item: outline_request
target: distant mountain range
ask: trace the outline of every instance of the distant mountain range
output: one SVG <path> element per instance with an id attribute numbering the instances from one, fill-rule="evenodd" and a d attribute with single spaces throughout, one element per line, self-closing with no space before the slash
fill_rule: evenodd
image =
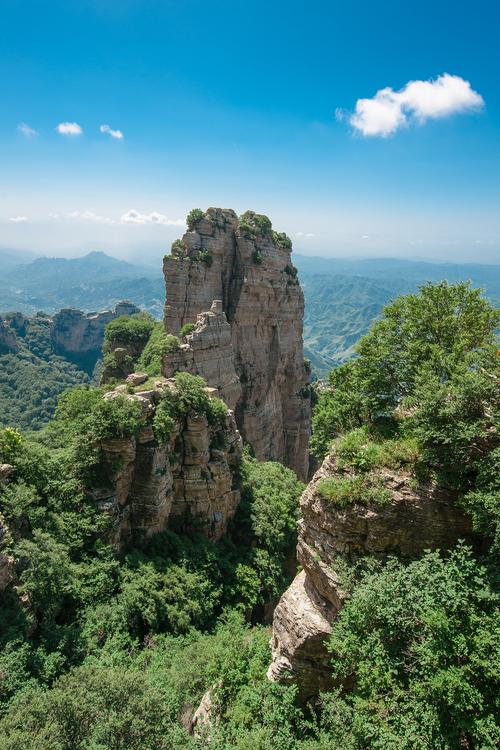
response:
<path id="1" fill-rule="evenodd" d="M 384 306 L 397 296 L 416 290 L 420 284 L 431 281 L 447 280 L 451 282 L 470 280 L 474 286 L 481 287 L 494 304 L 500 304 L 500 265 L 435 263 L 397 259 L 326 259 L 295 255 L 294 259 L 305 294 L 304 340 L 306 356 L 310 358 L 316 375 L 322 376 L 332 368 L 352 356 L 355 344 L 360 337 L 365 334 Z"/>
<path id="2" fill-rule="evenodd" d="M 331 368 L 352 356 L 355 343 L 366 332 L 385 304 L 399 295 L 416 289 L 420 283 L 445 279 L 449 281 L 467 280 L 484 289 L 488 297 L 496 304 L 500 303 L 500 265 L 435 263 L 397 259 L 330 259 L 294 255 L 293 260 L 298 269 L 305 296 L 304 336 L 306 356 L 311 359 L 315 375 L 322 376 Z M 111 257 L 102 252 L 92 252 L 82 257 L 72 259 L 50 258 L 35 258 L 33 254 L 0 249 L 0 312 L 16 310 L 31 316 L 38 311 L 53 313 L 67 306 L 89 311 L 111 308 L 123 299 L 128 299 L 159 318 L 163 316 L 164 282 L 161 270 L 131 264 Z"/>
<path id="3" fill-rule="evenodd" d="M 59 258 L 37 258 L 31 262 L 11 266 L 11 253 L 6 253 L 6 270 L 0 275 L 0 312 L 16 310 L 30 316 L 39 311 L 53 313 L 64 307 L 73 307 L 86 311 L 92 311 L 111 308 L 124 299 L 132 300 L 158 318 L 162 316 L 164 300 L 164 283 L 161 271 L 134 265 L 111 257 L 102 252 L 92 252 L 82 257 L 69 259 Z M 4 253 L 0 250 L 0 267 L 4 269 Z"/>

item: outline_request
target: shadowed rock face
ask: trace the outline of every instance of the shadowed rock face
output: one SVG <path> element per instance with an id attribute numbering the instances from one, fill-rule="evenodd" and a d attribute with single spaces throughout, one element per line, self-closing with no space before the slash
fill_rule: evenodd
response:
<path id="1" fill-rule="evenodd" d="M 310 431 L 310 400 L 307 373 L 304 366 L 302 328 L 304 304 L 303 294 L 290 259 L 290 242 L 267 227 L 263 228 L 238 218 L 232 210 L 210 208 L 191 230 L 174 246 L 172 255 L 163 259 L 167 296 L 164 325 L 169 333 L 177 334 L 185 323 L 197 323 L 197 331 L 188 343 L 193 348 L 193 356 L 185 352 L 185 359 L 190 361 L 189 369 L 203 376 L 235 410 L 237 424 L 245 440 L 251 444 L 260 460 L 279 460 L 294 470 L 304 480 L 308 472 L 308 443 Z M 201 344 L 208 334 L 198 316 L 211 310 L 213 301 L 219 301 L 213 310 L 219 321 L 209 321 L 214 337 L 214 348 Z M 173 363 L 166 358 L 164 374 L 171 374 Z M 233 367 L 240 384 L 235 383 Z M 223 330 L 226 321 L 231 330 Z"/>
<path id="2" fill-rule="evenodd" d="M 457 506 L 455 494 L 429 483 L 415 487 L 409 475 L 401 471 L 380 470 L 381 479 L 391 495 L 388 503 L 367 505 L 355 504 L 340 508 L 317 492 L 321 478 L 338 476 L 340 472 L 336 464 L 335 455 L 327 457 L 302 495 L 297 558 L 302 570 L 282 597 L 274 613 L 272 644 L 273 660 L 268 672 L 269 678 L 280 682 L 292 682 L 298 685 L 300 698 L 304 700 L 332 686 L 329 665 L 330 656 L 326 646 L 333 623 L 346 598 L 334 569 L 339 558 L 352 562 L 361 556 L 369 554 L 383 559 L 390 554 L 397 555 L 403 562 L 419 557 L 427 549 L 445 549 L 454 546 L 460 538 L 472 540 L 471 519 Z"/>
<path id="3" fill-rule="evenodd" d="M 240 493 L 236 485 L 237 470 L 241 456 L 242 445 L 232 412 L 228 412 L 223 429 L 210 426 L 205 416 L 191 412 L 178 419 L 168 440 L 162 444 L 155 440 L 151 423 L 163 390 L 173 386 L 172 381 L 160 379 L 152 390 L 127 395 L 122 386 L 106 394 L 103 398 L 114 398 L 120 395 L 140 402 L 146 424 L 135 436 L 119 439 L 109 439 L 101 442 L 104 474 L 109 480 L 105 486 L 92 488 L 91 494 L 102 512 L 110 515 L 114 525 L 110 540 L 117 547 L 125 545 L 133 535 L 148 537 L 167 528 L 173 519 L 185 531 L 197 531 L 216 541 L 226 532 L 228 523 L 236 511 L 240 500 Z"/>
<path id="4" fill-rule="evenodd" d="M 127 302 L 121 302 L 112 310 L 108 310 L 96 313 L 85 313 L 76 309 L 64 309 L 58 312 L 53 318 L 51 332 L 51 336 L 57 351 L 64 353 L 81 354 L 89 352 L 100 352 L 103 343 L 105 326 L 118 316 L 140 313 L 140 309 L 134 304 Z"/>

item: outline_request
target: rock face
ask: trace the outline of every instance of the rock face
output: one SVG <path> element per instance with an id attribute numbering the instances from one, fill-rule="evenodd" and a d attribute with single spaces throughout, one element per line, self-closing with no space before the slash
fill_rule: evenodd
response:
<path id="1" fill-rule="evenodd" d="M 178 334 L 184 323 L 197 323 L 197 332 L 189 343 L 193 354 L 185 352 L 189 367 L 207 379 L 210 386 L 218 389 L 224 399 L 234 405 L 237 424 L 245 440 L 251 443 L 260 460 L 279 460 L 293 469 L 303 480 L 308 474 L 308 443 L 310 431 L 310 395 L 303 353 L 302 327 L 304 303 L 302 291 L 290 259 L 291 242 L 285 235 L 273 232 L 269 220 L 249 212 L 239 219 L 232 210 L 210 209 L 191 223 L 192 229 L 173 245 L 172 255 L 164 259 L 164 271 L 167 294 L 165 325 L 168 333 Z M 217 320 L 198 319 L 199 314 L 213 312 Z M 171 374 L 173 363 L 169 358 L 165 363 L 165 374 Z M 215 351 L 209 352 L 208 337 L 213 334 Z M 224 328 L 223 312 L 231 329 Z M 234 380 L 233 365 L 239 384 Z"/>
<path id="2" fill-rule="evenodd" d="M 7 352 L 16 352 L 19 348 L 15 331 L 0 318 L 0 354 Z"/>
<path id="3" fill-rule="evenodd" d="M 303 569 L 282 597 L 274 613 L 272 643 L 272 663 L 267 674 L 272 680 L 297 683 L 302 700 L 332 687 L 326 644 L 334 621 L 345 599 L 335 568 L 339 558 L 351 562 L 367 553 L 383 559 L 390 554 L 395 554 L 404 562 L 420 556 L 426 549 L 445 549 L 455 545 L 458 539 L 472 538 L 471 520 L 457 507 L 455 495 L 431 483 L 415 487 L 409 475 L 401 471 L 380 470 L 381 479 L 391 495 L 388 503 L 367 505 L 354 504 L 341 509 L 320 494 L 318 484 L 322 478 L 340 475 L 334 455 L 327 457 L 302 495 L 297 558 Z"/>
<path id="4" fill-rule="evenodd" d="M 235 410 L 242 396 L 242 387 L 235 368 L 231 329 L 225 314 L 222 309 L 222 302 L 214 299 L 210 311 L 197 314 L 196 326 L 192 332 L 185 337 L 186 344 L 181 345 L 179 350 L 166 355 L 164 359 L 162 368 L 165 376 L 170 377 L 178 371 L 185 371 L 195 374 L 201 374 L 211 386 L 217 389 L 220 396 L 231 410 Z"/>
<path id="5" fill-rule="evenodd" d="M 105 327 L 112 320 L 122 315 L 131 315 L 141 312 L 137 306 L 126 301 L 120 303 L 112 310 L 86 314 L 79 310 L 73 309 L 64 309 L 58 312 L 53 318 L 51 335 L 56 351 L 66 354 L 80 354 L 92 352 L 100 352 L 102 347 Z"/>
<path id="6" fill-rule="evenodd" d="M 177 421 L 167 442 L 161 443 L 155 440 L 151 423 L 164 389 L 173 387 L 173 381 L 158 380 L 154 390 L 128 395 L 121 390 L 122 386 L 104 396 L 112 399 L 121 394 L 140 403 L 146 423 L 141 431 L 129 438 L 102 441 L 104 472 L 111 479 L 107 486 L 94 488 L 92 493 L 101 511 L 109 514 L 113 520 L 112 542 L 118 547 L 126 543 L 132 535 L 150 536 L 167 528 L 173 522 L 185 531 L 197 530 L 213 540 L 219 539 L 224 533 L 239 504 L 240 494 L 235 481 L 236 472 L 241 456 L 242 442 L 236 427 L 233 414 L 229 411 L 222 430 L 209 425 L 206 416 L 189 412 Z"/>

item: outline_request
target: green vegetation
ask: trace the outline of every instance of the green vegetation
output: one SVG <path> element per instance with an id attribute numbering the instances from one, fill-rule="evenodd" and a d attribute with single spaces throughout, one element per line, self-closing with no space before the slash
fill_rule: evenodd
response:
<path id="1" fill-rule="evenodd" d="M 459 547 L 443 560 L 438 553 L 427 553 L 422 559 L 405 566 L 393 561 L 380 571 L 365 575 L 355 588 L 333 628 L 330 644 L 332 654 L 333 676 L 341 680 L 355 674 L 354 688 L 342 696 L 335 694 L 326 698 L 324 721 L 327 728 L 332 721 L 335 732 L 344 731 L 344 747 L 355 749 L 364 747 L 433 750 L 438 747 L 448 750 L 463 747 L 494 749 L 498 741 L 498 667 L 500 663 L 500 645 L 496 632 L 499 597 L 492 589 L 486 570 L 476 562 L 467 548 Z"/>
<path id="2" fill-rule="evenodd" d="M 208 250 L 202 248 L 198 251 L 197 256 L 198 260 L 199 260 L 209 267 L 211 266 L 213 262 L 213 258 L 211 254 Z"/>
<path id="3" fill-rule="evenodd" d="M 97 359 L 97 354 L 86 363 L 74 363 L 67 358 L 56 353 L 50 333 L 49 319 L 42 314 L 28 320 L 25 329 L 17 332 L 16 337 L 17 349 L 0 354 L 0 427 L 10 425 L 25 429 L 37 430 L 43 427 L 54 414 L 58 397 L 64 390 L 74 385 L 90 382 L 92 370 Z"/>
<path id="4" fill-rule="evenodd" d="M 186 254 L 186 248 L 183 240 L 178 238 L 178 239 L 174 240 L 171 246 L 171 252 L 173 256 L 183 258 Z"/>
<path id="5" fill-rule="evenodd" d="M 152 332 L 155 327 L 155 321 L 148 313 L 139 313 L 138 314 L 126 316 L 121 316 L 113 320 L 106 326 L 103 350 L 108 352 L 118 346 L 129 346 L 134 350 L 141 350 L 145 347 Z"/>
<path id="6" fill-rule="evenodd" d="M 454 489 L 487 543 L 473 551 L 460 544 L 446 555 L 433 551 L 408 564 L 367 559 L 338 565 L 348 597 L 333 625 L 330 642 L 332 676 L 339 686 L 303 708 L 296 703 L 296 689 L 267 681 L 270 631 L 263 625 L 269 605 L 290 582 L 285 571 L 295 548 L 299 496 L 304 488 L 291 471 L 276 463 L 260 463 L 245 453 L 237 478 L 243 499 L 228 534 L 216 544 L 199 535 L 183 535 L 172 528 L 146 540 L 137 538 L 118 554 L 106 541 L 110 522 L 88 491 L 104 482 L 99 443 L 103 438 L 134 435 L 144 423 L 139 407 L 124 395 L 104 400 L 102 390 L 81 385 L 62 395 L 52 422 L 37 434 L 24 435 L 12 429 L 0 430 L 0 461 L 14 465 L 13 480 L 0 488 L 0 514 L 10 529 L 1 544 L 16 560 L 17 581 L 0 594 L 0 750 L 249 750 L 496 750 L 498 743 L 500 649 L 498 638 L 498 477 L 500 473 L 498 366 L 494 337 L 498 317 L 490 305 L 466 285 L 439 284 L 396 302 L 360 344 L 358 358 L 333 371 L 315 409 L 313 445 L 320 458 L 333 444 L 340 475 L 317 483 L 323 498 L 339 505 L 388 502 L 388 494 L 379 477 L 387 469 L 428 476 Z M 208 396 L 203 379 L 179 372 L 157 408 L 154 430 L 158 441 L 169 438 L 174 420 L 191 409 L 205 415 L 216 431 L 228 417 L 225 404 Z M 167 339 L 157 323 L 147 333 L 143 364 L 154 371 Z M 212 722 L 195 737 L 185 729 L 207 689 L 212 701 Z"/>
<path id="7" fill-rule="evenodd" d="M 473 515 L 476 528 L 499 542 L 498 471 L 500 448 L 500 401 L 498 389 L 499 367 L 495 336 L 500 314 L 479 292 L 463 282 L 453 285 L 443 283 L 423 286 L 419 293 L 401 297 L 385 309 L 383 317 L 358 344 L 359 357 L 332 371 L 328 379 L 329 388 L 321 393 L 313 419 L 312 449 L 319 456 L 324 455 L 333 443 L 340 468 L 349 468 L 358 474 L 384 466 L 391 468 L 403 467 L 459 491 L 462 503 Z"/>
<path id="8" fill-rule="evenodd" d="M 33 439 L 8 428 L 0 432 L 0 461 L 13 464 L 15 481 L 0 490 L 0 512 L 11 530 L 6 543 L 18 562 L 17 590 L 7 589 L 0 598 L 0 749 L 18 746 L 47 748 L 85 748 L 91 742 L 102 748 L 158 748 L 194 746 L 179 719 L 186 702 L 194 706 L 206 689 L 217 683 L 217 703 L 229 719 L 220 741 L 237 733 L 240 720 L 231 713 L 238 703 L 245 712 L 249 684 L 255 684 L 258 700 L 279 702 L 280 690 L 269 685 L 265 677 L 268 633 L 265 629 L 250 630 L 243 618 L 257 617 L 267 601 L 281 593 L 288 582 L 283 563 L 295 548 L 298 498 L 303 488 L 291 471 L 275 463 L 261 464 L 246 456 L 239 480 L 244 497 L 233 532 L 217 545 L 198 535 L 188 537 L 167 531 L 118 555 L 105 541 L 110 519 L 99 511 L 85 488 L 92 488 L 101 464 L 99 443 L 103 438 L 132 436 L 143 424 L 140 407 L 124 395 L 105 400 L 100 389 L 81 387 L 67 392 L 60 400 L 54 421 Z M 191 409 L 204 414 L 215 428 L 226 420 L 227 408 L 220 399 L 209 399 L 203 379 L 179 372 L 173 390 L 165 395 L 166 411 L 178 415 Z"/>
<path id="9" fill-rule="evenodd" d="M 267 216 L 255 213 L 255 212 L 248 210 L 239 217 L 239 228 L 244 234 L 252 238 L 259 235 L 270 236 L 272 231 L 272 224 L 270 220 Z"/>
<path id="10" fill-rule="evenodd" d="M 179 338 L 183 338 L 190 334 L 194 329 L 195 331 L 196 325 L 193 323 L 185 323 L 181 328 L 179 332 Z"/>
<path id="11" fill-rule="evenodd" d="M 193 231 L 198 223 L 204 218 L 204 213 L 201 209 L 197 208 L 193 208 L 188 214 L 186 219 L 186 223 L 189 230 Z"/>
<path id="12" fill-rule="evenodd" d="M 344 477 L 328 477 L 323 478 L 318 482 L 317 490 L 321 497 L 330 501 L 340 508 L 344 508 L 354 503 L 358 503 L 366 505 L 375 504 L 381 505 L 388 504 L 391 499 L 391 492 L 385 487 L 381 478 L 372 476 L 349 475 Z"/>
<path id="13" fill-rule="evenodd" d="M 285 232 L 281 232 L 273 231 L 272 235 L 274 243 L 281 247 L 285 249 L 292 249 L 292 241 Z"/>
<path id="14" fill-rule="evenodd" d="M 161 363 L 164 356 L 179 349 L 180 345 L 180 341 L 177 337 L 170 334 L 166 334 L 163 323 L 159 322 L 154 324 L 146 344 L 137 362 L 138 369 L 145 372 L 151 376 L 157 376 L 161 374 Z"/>
<path id="15" fill-rule="evenodd" d="M 261 265 L 263 262 L 263 258 L 264 258 L 263 254 L 261 250 L 257 248 L 255 248 L 252 253 L 252 262 L 257 265 Z"/>
<path id="16" fill-rule="evenodd" d="M 211 398 L 206 391 L 206 383 L 201 377 L 192 375 L 186 372 L 178 372 L 175 376 L 175 387 L 165 389 L 155 414 L 153 422 L 153 428 L 157 439 L 162 442 L 166 442 L 169 438 L 176 420 L 180 417 L 185 415 L 191 409 L 198 414 L 206 416 L 209 424 L 220 428 L 224 426 L 228 411 L 226 405 L 219 398 Z"/>

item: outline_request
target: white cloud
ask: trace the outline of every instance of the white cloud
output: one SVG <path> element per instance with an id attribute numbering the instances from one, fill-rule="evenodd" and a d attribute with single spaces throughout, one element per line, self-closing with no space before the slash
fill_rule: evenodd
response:
<path id="1" fill-rule="evenodd" d="M 83 129 L 78 123 L 74 122 L 63 122 L 58 125 L 56 129 L 59 134 L 63 135 L 74 136 L 79 135 L 83 133 Z"/>
<path id="2" fill-rule="evenodd" d="M 120 140 L 124 138 L 124 135 L 122 131 L 112 129 L 108 124 L 104 124 L 100 126 L 100 132 L 103 133 L 109 134 L 112 138 L 116 139 L 120 139 Z"/>
<path id="3" fill-rule="evenodd" d="M 38 131 L 31 127 L 27 124 L 23 122 L 18 125 L 17 130 L 26 137 L 29 138 L 39 135 Z"/>
<path id="4" fill-rule="evenodd" d="M 48 218 L 56 220 L 70 220 L 87 221 L 105 224 L 115 224 L 115 221 L 111 218 L 98 215 L 91 211 L 78 211 L 76 210 L 71 212 L 63 214 L 55 213 L 48 213 Z"/>
<path id="5" fill-rule="evenodd" d="M 309 232 L 305 233 L 301 231 L 298 232 L 297 231 L 295 236 L 299 237 L 308 238 L 312 238 L 316 236 L 315 233 Z"/>
<path id="6" fill-rule="evenodd" d="M 19 215 L 20 216 L 14 216 L 9 218 L 9 221 L 13 223 L 24 223 L 29 221 L 28 217 Z"/>
<path id="7" fill-rule="evenodd" d="M 362 241 L 363 240 L 365 240 L 369 239 L 369 235 L 364 234 L 364 235 L 361 236 Z"/>
<path id="8" fill-rule="evenodd" d="M 140 225 L 151 224 L 156 224 L 174 226 L 185 226 L 185 221 L 181 219 L 170 219 L 163 215 L 157 212 L 152 212 L 148 214 L 143 214 L 134 209 L 130 209 L 121 216 L 121 221 L 125 223 L 142 224 Z"/>
<path id="9" fill-rule="evenodd" d="M 429 119 L 436 119 L 459 113 L 477 111 L 485 105 L 481 95 L 472 89 L 470 83 L 462 78 L 445 73 L 434 80 L 426 81 L 410 81 L 398 92 L 389 87 L 379 90 L 372 99 L 357 99 L 355 111 L 348 120 L 355 130 L 366 136 L 389 136 L 413 120 L 423 123 Z"/>

